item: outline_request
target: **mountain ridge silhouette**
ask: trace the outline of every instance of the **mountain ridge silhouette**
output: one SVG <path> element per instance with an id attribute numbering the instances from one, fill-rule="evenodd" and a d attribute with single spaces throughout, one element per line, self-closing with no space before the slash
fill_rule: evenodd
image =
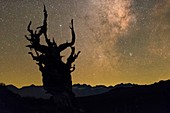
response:
<path id="1" fill-rule="evenodd" d="M 100 94 L 82 97 L 77 97 L 77 102 L 78 100 L 79 105 L 85 112 L 86 113 L 170 113 L 170 80 L 165 80 L 167 81 L 160 81 L 160 82 L 149 85 L 136 85 L 133 87 L 117 87 L 110 90 L 104 93 Z M 0 85 L 0 113 L 36 113 L 34 112 L 43 113 L 55 113 L 55 105 L 51 98 L 49 99 L 43 99 L 41 98 L 37 99 L 33 97 L 21 97 L 20 95 L 16 94 L 11 91 L 5 86 Z"/>
<path id="2" fill-rule="evenodd" d="M 133 87 L 137 84 L 125 83 L 120 83 L 122 84 L 118 84 L 114 86 L 110 86 L 100 85 L 93 86 L 85 84 L 74 84 L 73 87 L 73 92 L 75 93 L 76 97 L 81 97 L 86 96 L 95 95 L 107 92 L 112 89 L 119 87 Z M 52 95 L 44 93 L 46 92 L 43 88 L 43 86 L 37 86 L 33 84 L 29 86 L 24 86 L 20 88 L 15 87 L 17 86 L 11 85 L 7 85 L 7 88 L 11 91 L 17 94 L 18 94 L 23 97 L 31 97 L 47 99 Z"/>

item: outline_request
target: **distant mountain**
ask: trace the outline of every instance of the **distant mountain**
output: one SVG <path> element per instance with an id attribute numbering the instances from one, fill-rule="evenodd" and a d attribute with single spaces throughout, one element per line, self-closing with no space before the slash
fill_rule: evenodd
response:
<path id="1" fill-rule="evenodd" d="M 6 86 L 2 84 L 0 84 L 0 113 L 12 113 L 11 110 L 13 110 L 17 108 L 19 105 L 22 110 L 22 106 L 23 107 L 21 103 L 21 99 L 19 95 L 13 93 L 12 91 L 8 90 Z"/>
<path id="2" fill-rule="evenodd" d="M 22 97 L 19 95 L 15 93 L 14 93 L 7 88 L 7 86 L 0 84 L 0 113 L 56 113 L 54 112 L 55 110 L 55 105 L 52 100 L 48 99 L 38 99 L 31 97 Z M 11 87 L 16 88 L 12 86 L 13 87 L 9 86 Z"/>
<path id="3" fill-rule="evenodd" d="M 75 96 L 80 97 L 87 96 L 100 94 L 106 92 L 107 92 L 113 88 L 112 86 L 108 87 L 104 86 L 105 85 L 100 85 L 92 87 L 92 86 L 84 84 L 82 85 L 78 84 L 74 84 L 76 85 L 73 85 L 73 92 L 77 95 Z"/>
<path id="4" fill-rule="evenodd" d="M 18 88 L 12 85 L 8 85 L 7 88 L 14 93 L 18 94 L 22 97 L 30 97 L 41 98 L 46 99 L 50 98 L 51 95 L 50 94 L 46 94 L 45 91 L 42 86 L 34 86 L 36 85 L 27 86 L 20 88 Z"/>
<path id="5" fill-rule="evenodd" d="M 136 85 L 133 87 L 118 87 L 113 89 L 108 92 L 102 94 L 86 97 L 79 98 L 79 100 L 84 108 L 87 112 L 88 113 L 170 113 L 170 80 L 166 80 L 168 81 L 160 81 L 160 82 L 149 85 Z"/>
<path id="6" fill-rule="evenodd" d="M 11 91 L 22 96 L 23 97 L 30 97 L 41 98 L 46 99 L 50 98 L 51 95 L 49 94 L 44 93 L 46 92 L 43 88 L 42 86 L 34 86 L 36 85 L 27 86 L 20 88 L 18 88 L 12 85 L 8 85 L 7 88 Z M 93 86 L 82 84 L 84 85 L 77 84 L 75 85 L 73 85 L 73 91 L 76 95 L 78 97 L 93 95 L 100 94 L 108 91 L 112 89 L 112 87 L 101 86 L 91 87 Z"/>
<path id="7" fill-rule="evenodd" d="M 84 84 L 80 85 L 82 84 L 77 84 L 73 85 L 73 92 L 75 93 L 76 97 L 81 97 L 86 96 L 95 95 L 107 92 L 112 89 L 120 87 L 133 87 L 136 85 L 132 84 L 129 83 L 127 84 L 120 83 L 122 84 L 119 84 L 115 86 L 111 86 L 107 87 L 103 85 L 100 85 L 92 87 L 92 86 Z M 36 85 L 27 86 L 20 88 L 18 88 L 12 85 L 8 85 L 7 88 L 11 91 L 22 96 L 23 97 L 31 97 L 40 98 L 47 99 L 51 97 L 51 95 L 49 94 L 44 93 L 46 92 L 43 88 L 42 86 L 34 86 Z"/>
<path id="8" fill-rule="evenodd" d="M 111 89 L 105 93 L 83 97 L 78 97 L 77 100 L 82 109 L 84 109 L 85 113 L 170 113 L 170 80 L 166 80 L 168 81 L 160 81 L 160 82 L 149 85 L 133 85 L 129 87 L 129 85 L 117 85 L 120 87 L 111 87 Z M 22 97 L 19 95 L 14 93 L 8 89 L 9 87 L 14 90 L 18 89 L 12 86 L 4 86 L 0 84 L 0 113 L 54 113 L 55 111 L 55 105 L 51 99 L 37 99 L 33 97 Z M 35 90 L 37 87 L 33 86 L 25 87 L 22 88 L 36 87 L 34 88 L 30 88 Z M 83 85 L 83 87 L 92 87 L 87 85 Z M 82 86 L 80 85 L 76 85 L 76 88 Z M 102 87 L 101 89 L 106 86 L 99 86 Z"/>

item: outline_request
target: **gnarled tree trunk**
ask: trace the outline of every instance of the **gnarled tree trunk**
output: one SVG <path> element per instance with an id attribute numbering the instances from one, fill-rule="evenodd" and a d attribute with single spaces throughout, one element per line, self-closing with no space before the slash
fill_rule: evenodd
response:
<path id="1" fill-rule="evenodd" d="M 48 38 L 47 33 L 47 18 L 48 14 L 44 5 L 44 18 L 43 25 L 37 28 L 35 31 L 30 28 L 32 23 L 31 20 L 27 28 L 30 34 L 28 35 L 30 36 L 26 36 L 25 35 L 26 39 L 31 43 L 25 47 L 29 47 L 31 51 L 29 53 L 36 62 L 39 67 L 39 69 L 42 73 L 43 81 L 43 86 L 45 90 L 49 93 L 53 95 L 53 97 L 54 101 L 57 106 L 57 112 L 58 112 L 67 113 L 65 112 L 71 113 L 78 112 L 78 110 L 75 105 L 75 97 L 73 92 L 72 91 L 72 85 L 71 74 L 75 69 L 75 65 L 73 65 L 73 63 L 79 55 L 80 51 L 76 54 L 74 45 L 75 43 L 75 34 L 73 24 L 73 20 L 71 20 L 70 31 L 71 29 L 72 38 L 71 42 L 67 42 L 59 45 L 57 45 L 54 39 L 52 41 Z M 59 54 L 67 48 L 70 48 L 71 50 L 70 56 L 67 58 L 67 62 L 65 64 L 62 60 L 62 56 Z M 47 44 L 48 45 L 43 45 L 39 43 L 43 35 Z"/>

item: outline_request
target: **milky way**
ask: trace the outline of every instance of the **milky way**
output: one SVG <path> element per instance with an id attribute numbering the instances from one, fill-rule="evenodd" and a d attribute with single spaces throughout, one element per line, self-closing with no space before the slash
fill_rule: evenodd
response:
<path id="1" fill-rule="evenodd" d="M 142 84 L 146 84 L 161 80 L 170 78 L 170 34 L 170 0 L 47 0 L 14 0 L 16 1 L 8 0 L 0 0 L 0 28 L 1 26 L 0 35 L 1 40 L 0 43 L 0 82 L 3 82 L 7 84 L 13 84 L 19 86 L 34 84 L 42 84 L 41 79 L 41 75 L 36 64 L 27 53 L 29 50 L 24 46 L 28 44 L 24 36 L 28 33 L 26 29 L 29 21 L 32 20 L 33 24 L 32 28 L 35 28 L 41 24 L 43 16 L 43 4 L 45 4 L 49 15 L 48 20 L 48 36 L 55 39 L 58 43 L 62 43 L 68 40 L 69 42 L 71 35 L 69 29 L 70 20 L 73 18 L 75 23 L 76 39 L 77 37 L 76 46 L 76 51 L 81 50 L 82 51 L 80 56 L 75 63 L 77 68 L 73 74 L 73 83 L 84 83 L 94 85 L 98 84 L 111 85 L 123 82 L 130 82 Z M 63 53 L 66 59 L 69 50 Z"/>

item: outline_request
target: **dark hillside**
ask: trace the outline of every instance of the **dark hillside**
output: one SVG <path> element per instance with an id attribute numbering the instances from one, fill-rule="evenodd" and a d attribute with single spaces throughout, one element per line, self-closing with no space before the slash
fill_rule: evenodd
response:
<path id="1" fill-rule="evenodd" d="M 150 85 L 145 85 L 133 87 L 123 88 L 117 88 L 110 91 L 106 93 L 100 95 L 96 95 L 83 98 L 80 98 L 80 100 L 82 104 L 85 108 L 84 109 L 88 110 L 88 113 L 170 113 L 170 81 L 161 81 L 161 82 Z"/>
<path id="2" fill-rule="evenodd" d="M 84 97 L 81 97 L 77 98 L 77 100 L 81 108 L 87 113 L 170 113 L 170 80 L 166 81 L 161 81 L 161 82 L 150 85 L 137 85 L 133 87 L 120 87 L 114 88 L 108 92 L 102 94 Z M 15 94 L 9 90 L 7 88 L 5 85 L 0 85 L 0 113 L 55 113 L 55 109 L 56 107 L 52 99 L 38 99 L 30 97 L 20 97 L 19 95 Z"/>

